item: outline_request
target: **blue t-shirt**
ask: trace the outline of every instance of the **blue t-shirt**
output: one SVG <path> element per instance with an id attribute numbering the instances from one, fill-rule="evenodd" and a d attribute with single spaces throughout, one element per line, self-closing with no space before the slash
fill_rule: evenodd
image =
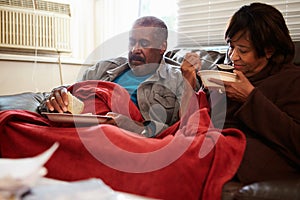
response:
<path id="1" fill-rule="evenodd" d="M 125 88 L 128 92 L 130 95 L 132 101 L 137 105 L 137 89 L 140 84 L 152 75 L 153 74 L 149 74 L 144 76 L 136 76 L 131 72 L 133 71 L 129 69 L 115 79 L 113 82 L 118 84 Z"/>

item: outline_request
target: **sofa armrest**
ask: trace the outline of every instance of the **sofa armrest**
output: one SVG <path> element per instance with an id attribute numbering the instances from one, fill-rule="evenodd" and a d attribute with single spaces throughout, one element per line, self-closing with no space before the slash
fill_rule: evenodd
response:
<path id="1" fill-rule="evenodd" d="M 243 186 L 236 194 L 234 199 L 239 200 L 249 200 L 253 199 L 258 200 L 271 200 L 292 199 L 300 199 L 300 179 L 292 179 L 288 180 L 278 180 L 270 181 L 258 182 L 251 184 Z"/>
<path id="2" fill-rule="evenodd" d="M 26 110 L 34 112 L 38 112 L 38 110 L 37 109 L 41 102 L 47 97 L 48 93 L 44 92 L 44 93 L 37 92 L 39 93 L 30 92 L 27 92 L 23 93 L 10 95 L 6 95 L 0 96 L 0 111 L 5 110 Z"/>
<path id="3" fill-rule="evenodd" d="M 222 191 L 222 198 L 220 199 L 225 200 L 234 200 L 235 196 L 237 193 L 242 187 L 243 186 L 241 182 L 235 181 L 230 181 L 225 184 L 224 185 Z"/>

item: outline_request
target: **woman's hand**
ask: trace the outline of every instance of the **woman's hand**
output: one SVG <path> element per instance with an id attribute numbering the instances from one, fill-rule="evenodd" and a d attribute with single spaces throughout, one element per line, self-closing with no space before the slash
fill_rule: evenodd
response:
<path id="1" fill-rule="evenodd" d="M 196 74 L 201 68 L 201 63 L 199 55 L 196 53 L 187 53 L 181 65 L 181 69 L 183 76 L 191 86 L 191 87 L 195 89 L 196 87 L 197 77 L 196 79 L 197 74 Z"/>
<path id="2" fill-rule="evenodd" d="M 241 102 L 245 102 L 248 97 L 252 91 L 253 91 L 254 87 L 249 81 L 245 75 L 241 72 L 236 70 L 234 70 L 234 72 L 237 76 L 238 81 L 234 82 L 221 81 L 221 80 L 211 78 L 210 81 L 211 81 L 220 85 L 224 85 L 225 90 L 227 97 L 236 101 Z"/>
<path id="3" fill-rule="evenodd" d="M 49 110 L 52 111 L 57 111 L 60 113 L 67 112 L 67 106 L 69 102 L 68 101 L 67 89 L 65 87 L 61 87 L 59 88 L 53 89 L 50 95 L 46 101 L 46 105 Z"/>

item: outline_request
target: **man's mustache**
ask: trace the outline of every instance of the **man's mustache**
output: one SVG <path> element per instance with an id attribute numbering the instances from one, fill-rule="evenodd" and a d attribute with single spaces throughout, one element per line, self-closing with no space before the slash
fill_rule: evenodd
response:
<path id="1" fill-rule="evenodd" d="M 144 58 L 140 56 L 135 54 L 131 54 L 129 57 L 129 60 L 132 61 L 140 61 L 145 63 L 145 59 Z"/>

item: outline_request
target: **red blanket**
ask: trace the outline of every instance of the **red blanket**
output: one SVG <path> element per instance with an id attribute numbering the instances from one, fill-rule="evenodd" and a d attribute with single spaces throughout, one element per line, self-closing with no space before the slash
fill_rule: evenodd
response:
<path id="1" fill-rule="evenodd" d="M 46 164 L 48 171 L 47 177 L 69 181 L 85 179 L 93 177 L 100 178 L 113 189 L 161 199 L 220 199 L 223 184 L 233 177 L 241 161 L 245 146 L 245 138 L 242 132 L 235 129 L 216 130 L 211 125 L 205 95 L 200 92 L 191 99 L 191 106 L 183 119 L 166 130 L 156 138 L 145 138 L 111 125 L 99 125 L 80 127 L 73 124 L 69 125 L 54 123 L 35 113 L 24 111 L 0 111 L 0 145 L 2 157 L 17 158 L 33 156 L 40 153 L 50 147 L 54 142 L 58 141 L 60 145 L 58 149 Z M 103 114 L 109 111 L 119 112 L 131 117 L 135 120 L 142 121 L 142 117 L 135 105 L 129 100 L 129 96 L 125 90 L 112 83 L 97 81 L 87 81 L 75 84 L 68 89 L 85 102 L 85 112 L 91 112 L 99 114 Z"/>

